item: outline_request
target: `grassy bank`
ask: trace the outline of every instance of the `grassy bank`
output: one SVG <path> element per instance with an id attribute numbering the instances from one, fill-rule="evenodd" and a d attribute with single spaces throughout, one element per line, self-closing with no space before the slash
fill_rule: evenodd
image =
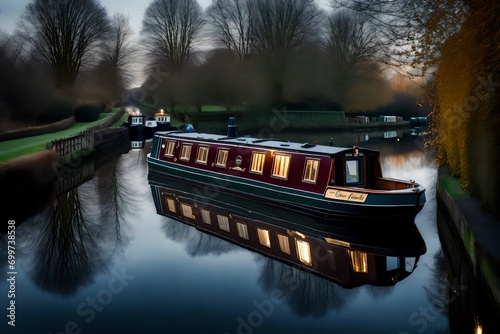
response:
<path id="1" fill-rule="evenodd" d="M 123 122 L 121 119 L 123 113 L 118 107 L 110 113 L 102 113 L 99 118 L 99 119 L 93 122 L 77 122 L 71 127 L 65 130 L 46 134 L 28 137 L 0 142 L 0 162 L 4 162 L 20 156 L 31 154 L 44 150 L 48 142 L 60 138 L 67 137 L 88 129 L 98 129 L 111 126 L 119 126 Z"/>

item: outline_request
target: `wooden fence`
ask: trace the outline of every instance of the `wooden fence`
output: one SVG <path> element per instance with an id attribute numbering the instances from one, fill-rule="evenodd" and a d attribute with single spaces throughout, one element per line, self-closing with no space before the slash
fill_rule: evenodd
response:
<path id="1" fill-rule="evenodd" d="M 93 149 L 94 147 L 94 136 L 93 131 L 87 130 L 69 137 L 65 138 L 57 139 L 48 143 L 47 145 L 47 149 L 56 151 L 59 155 L 60 159 L 65 156 L 76 152 L 80 150 L 88 148 Z"/>
<path id="2" fill-rule="evenodd" d="M 65 193 L 92 179 L 94 175 L 95 165 L 94 160 L 90 160 L 75 168 L 70 169 L 65 171 L 63 177 L 59 179 L 57 186 L 57 196 Z"/>

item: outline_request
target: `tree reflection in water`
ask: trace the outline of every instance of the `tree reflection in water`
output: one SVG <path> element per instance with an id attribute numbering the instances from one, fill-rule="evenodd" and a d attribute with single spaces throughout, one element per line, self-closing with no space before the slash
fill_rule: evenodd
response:
<path id="1" fill-rule="evenodd" d="M 259 283 L 265 291 L 270 293 L 274 291 L 279 291 L 283 300 L 291 309 L 296 314 L 302 317 L 311 316 L 317 318 L 321 318 L 331 311 L 338 311 L 345 307 L 349 301 L 359 292 L 359 289 L 346 289 L 339 285 L 331 281 L 304 271 L 281 262 L 261 255 L 256 255 L 256 261 L 261 265 Z"/>
<path id="2" fill-rule="evenodd" d="M 55 201 L 43 212 L 34 218 L 32 228 L 40 230 L 35 240 L 33 265 L 31 275 L 36 285 L 43 290 L 62 295 L 71 295 L 76 294 L 79 288 L 89 285 L 97 273 L 104 271 L 112 256 L 123 249 L 128 243 L 129 238 L 123 228 L 126 224 L 127 216 L 139 210 L 136 199 L 147 194 L 147 188 L 131 187 L 126 183 L 130 181 L 130 175 L 128 171 L 132 170 L 132 178 L 134 178 L 134 168 L 122 162 L 124 159 L 118 159 L 100 167 L 92 180 L 57 197 Z"/>
<path id="3" fill-rule="evenodd" d="M 449 311 L 449 289 L 458 283 L 456 282 L 450 282 L 448 276 L 446 266 L 446 258 L 441 248 L 434 254 L 434 267 L 431 271 L 431 279 L 426 287 L 424 287 L 429 301 L 432 307 L 432 312 L 437 315 L 438 314 L 448 317 Z"/>
<path id="4" fill-rule="evenodd" d="M 79 287 L 90 284 L 95 273 L 103 267 L 105 263 L 102 257 L 100 247 L 96 240 L 96 226 L 92 224 L 87 213 L 86 207 L 79 195 L 79 189 L 74 189 L 65 194 L 59 196 L 54 203 L 36 219 L 47 222 L 46 224 L 40 224 L 41 228 L 35 244 L 34 261 L 32 272 L 32 277 L 36 285 L 41 289 L 62 295 L 72 295 L 76 293 Z"/>
<path id="5" fill-rule="evenodd" d="M 256 254 L 256 261 L 261 264 L 259 283 L 269 293 L 275 290 L 281 291 L 282 298 L 297 315 L 304 316 L 322 317 L 332 310 L 339 310 L 346 306 L 348 300 L 359 292 L 355 289 L 345 289 L 333 282 L 262 255 Z M 241 250 L 241 247 L 209 234 L 197 230 L 196 228 L 169 218 L 165 217 L 162 228 L 167 238 L 174 241 L 185 245 L 186 252 L 192 257 L 208 255 L 219 255 Z"/>
<path id="6" fill-rule="evenodd" d="M 179 243 L 184 243 L 186 251 L 192 257 L 208 255 L 212 254 L 215 255 L 222 255 L 234 251 L 241 250 L 241 248 L 220 238 L 198 231 L 196 228 L 183 223 L 178 222 L 169 218 L 165 217 L 162 225 L 162 229 L 168 239 L 172 240 Z"/>
<path id="7" fill-rule="evenodd" d="M 107 223 L 101 233 L 107 234 L 107 240 L 109 245 L 114 245 L 114 252 L 120 247 L 126 246 L 130 241 L 124 238 L 129 227 L 128 222 L 133 220 L 137 217 L 140 210 L 140 203 L 145 201 L 149 193 L 148 188 L 144 188 L 139 182 L 135 184 L 134 180 L 144 180 L 143 171 L 132 159 L 117 159 L 100 167 L 96 173 L 94 178 L 97 190 L 96 197 L 97 198 L 96 209 L 99 213 L 97 220 Z M 112 244 L 113 237 L 115 240 Z"/>

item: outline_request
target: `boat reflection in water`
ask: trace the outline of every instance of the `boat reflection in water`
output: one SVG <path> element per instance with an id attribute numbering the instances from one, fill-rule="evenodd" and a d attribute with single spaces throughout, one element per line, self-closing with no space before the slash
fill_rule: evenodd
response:
<path id="1" fill-rule="evenodd" d="M 195 186 L 179 179 L 166 178 L 150 173 L 148 179 L 158 214 L 169 217 L 242 247 L 281 261 L 333 281 L 345 287 L 354 287 L 366 284 L 385 286 L 391 286 L 410 275 L 416 267 L 420 256 L 426 252 L 426 245 L 413 221 L 400 224 L 391 224 L 391 230 L 381 230 L 372 224 L 360 225 L 334 224 L 330 221 L 324 222 L 316 217 L 269 205 L 264 202 L 240 199 L 222 192 L 214 192 L 206 187 Z"/>

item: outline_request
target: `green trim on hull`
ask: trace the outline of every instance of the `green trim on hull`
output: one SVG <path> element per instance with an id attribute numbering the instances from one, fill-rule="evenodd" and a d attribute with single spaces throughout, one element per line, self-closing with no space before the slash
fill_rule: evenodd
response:
<path id="1" fill-rule="evenodd" d="M 236 192 L 245 197 L 265 198 L 303 212 L 308 211 L 318 212 L 319 211 L 348 219 L 353 218 L 378 218 L 385 217 L 397 219 L 402 218 L 414 218 L 425 202 L 424 194 L 402 194 L 396 195 L 370 194 L 366 203 L 358 203 L 334 200 L 315 193 L 306 192 L 247 179 L 225 174 L 196 170 L 191 167 L 173 164 L 148 157 L 148 163 L 150 171 L 155 171 L 160 174 L 172 177 L 184 178 L 188 182 L 195 182 L 209 187 Z M 407 198 L 406 203 L 394 203 L 403 197 Z"/>

